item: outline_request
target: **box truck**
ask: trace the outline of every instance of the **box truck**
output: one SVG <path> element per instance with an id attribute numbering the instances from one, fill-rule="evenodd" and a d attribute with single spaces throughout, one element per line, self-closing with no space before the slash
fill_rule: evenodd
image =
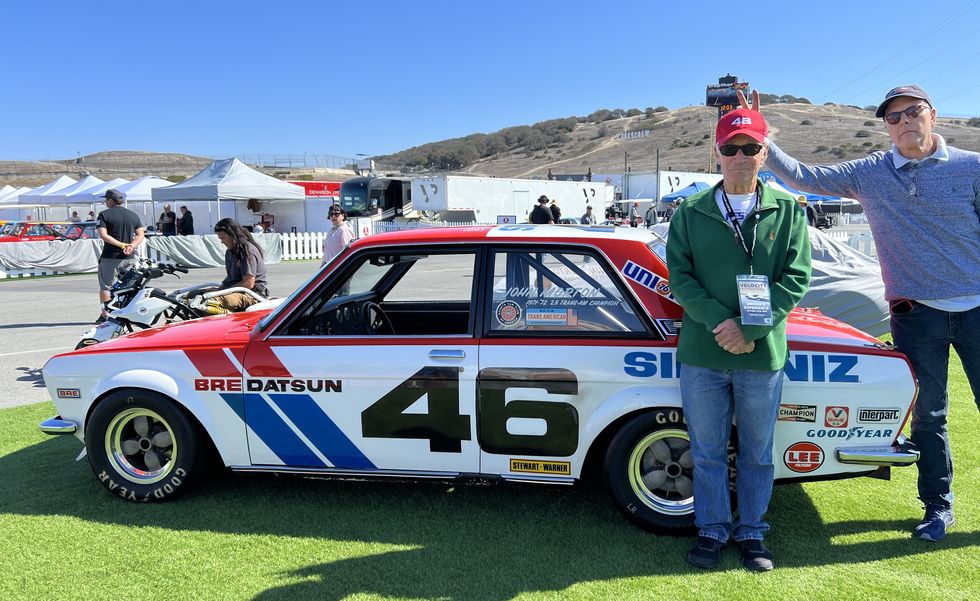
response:
<path id="1" fill-rule="evenodd" d="M 452 222 L 505 223 L 525 223 L 538 198 L 543 195 L 558 202 L 562 219 L 570 219 L 577 224 L 589 204 L 600 220 L 606 207 L 614 199 L 614 188 L 603 182 L 582 182 L 459 176 L 413 177 L 411 184 L 411 204 L 413 212 L 404 217 L 418 216 L 422 218 Z"/>

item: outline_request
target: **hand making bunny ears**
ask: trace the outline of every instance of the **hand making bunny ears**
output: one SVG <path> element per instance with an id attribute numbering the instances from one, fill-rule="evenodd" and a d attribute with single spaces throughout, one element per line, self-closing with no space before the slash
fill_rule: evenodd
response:
<path id="1" fill-rule="evenodd" d="M 745 95 L 742 90 L 737 90 L 737 97 L 739 102 L 740 108 L 753 110 L 761 113 L 761 104 L 758 90 L 752 90 L 752 105 L 750 106 Z"/>

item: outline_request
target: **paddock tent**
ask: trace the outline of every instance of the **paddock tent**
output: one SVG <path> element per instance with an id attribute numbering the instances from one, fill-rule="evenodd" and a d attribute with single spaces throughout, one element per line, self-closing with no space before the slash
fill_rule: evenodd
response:
<path id="1" fill-rule="evenodd" d="M 156 204 L 152 199 L 152 192 L 156 189 L 174 185 L 171 181 L 155 176 L 145 176 L 138 179 L 118 185 L 115 189 L 124 194 L 127 207 L 141 216 L 141 221 L 146 225 L 155 225 L 159 213 Z"/>
<path id="2" fill-rule="evenodd" d="M 12 194 L 16 189 L 12 186 L 6 185 L 2 188 L 0 188 L 0 202 L 3 202 L 4 198 Z"/>
<path id="3" fill-rule="evenodd" d="M 169 201 L 176 207 L 186 204 L 195 216 L 195 226 L 199 232 L 210 231 L 217 220 L 224 217 L 232 217 L 244 225 L 250 225 L 259 221 L 258 216 L 247 209 L 248 201 L 254 199 L 262 203 L 271 202 L 275 205 L 276 224 L 277 231 L 289 231 L 289 227 L 297 227 L 301 232 L 305 227 L 305 192 L 302 187 L 282 181 L 254 170 L 237 159 L 232 158 L 216 161 L 191 178 L 177 184 L 152 190 L 152 200 L 156 203 Z"/>
<path id="4" fill-rule="evenodd" d="M 63 188 L 55 193 L 48 196 L 46 202 L 53 207 L 64 205 L 66 213 L 69 206 L 74 199 L 72 197 L 77 194 L 83 193 L 90 189 L 105 183 L 104 181 L 92 175 L 87 175 L 66 188 Z M 83 201 L 79 201 L 78 205 L 88 205 L 88 202 Z"/>
<path id="5" fill-rule="evenodd" d="M 56 194 L 61 190 L 75 184 L 77 180 L 63 175 L 55 180 L 39 187 L 31 189 L 27 192 L 20 195 L 18 199 L 19 204 L 38 204 L 47 203 L 51 196 Z"/>
<path id="6" fill-rule="evenodd" d="M 670 203 L 679 198 L 686 198 L 701 191 L 705 190 L 711 187 L 707 182 L 694 182 L 682 189 L 662 197 L 661 199 L 661 203 Z"/>
<path id="7" fill-rule="evenodd" d="M 85 203 L 90 204 L 103 202 L 105 190 L 113 189 L 123 184 L 128 183 L 129 180 L 122 178 L 115 178 L 110 180 L 70 195 L 69 200 L 71 202 Z"/>

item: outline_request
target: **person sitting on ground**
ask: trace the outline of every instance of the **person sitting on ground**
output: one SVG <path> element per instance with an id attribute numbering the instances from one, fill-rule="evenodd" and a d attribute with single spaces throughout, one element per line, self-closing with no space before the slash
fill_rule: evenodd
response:
<path id="1" fill-rule="evenodd" d="M 226 289 L 240 287 L 249 289 L 264 297 L 268 296 L 266 269 L 263 252 L 249 232 L 232 218 L 223 218 L 215 224 L 214 231 L 226 248 L 225 257 L 226 278 L 221 282 L 220 289 Z M 234 292 L 215 297 L 209 301 L 209 312 L 222 313 L 241 311 L 258 302 L 253 296 L 243 292 Z"/>

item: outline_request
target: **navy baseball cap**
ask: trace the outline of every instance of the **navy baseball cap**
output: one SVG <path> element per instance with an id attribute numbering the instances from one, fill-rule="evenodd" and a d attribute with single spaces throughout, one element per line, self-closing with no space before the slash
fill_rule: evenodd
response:
<path id="1" fill-rule="evenodd" d="M 114 200 L 121 201 L 125 200 L 125 195 L 121 192 L 115 189 L 107 189 L 104 194 L 104 199 L 109 199 Z"/>
<path id="2" fill-rule="evenodd" d="M 875 115 L 878 119 L 884 117 L 888 104 L 894 99 L 898 97 L 910 97 L 925 100 L 929 105 L 931 109 L 933 106 L 927 93 L 918 85 L 910 84 L 912 85 L 905 85 L 894 88 L 889 91 L 882 102 L 878 107 Z"/>

